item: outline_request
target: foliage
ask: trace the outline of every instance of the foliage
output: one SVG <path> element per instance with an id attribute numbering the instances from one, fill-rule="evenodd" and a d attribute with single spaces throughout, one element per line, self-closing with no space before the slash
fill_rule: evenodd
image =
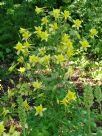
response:
<path id="1" fill-rule="evenodd" d="M 0 3 L 0 58 L 0 78 L 7 80 L 8 78 L 11 86 L 7 86 L 5 82 L 4 86 L 2 81 L 0 79 L 0 135 L 3 136 L 53 136 L 92 136 L 90 135 L 102 136 L 102 131 L 101 129 L 102 119 L 102 63 L 101 59 L 102 55 L 102 29 L 101 31 L 102 23 L 102 1 L 88 0 L 16 0 L 2 0 Z M 6 70 L 10 63 L 13 63 L 8 70 Z M 14 79 L 10 79 L 10 75 L 12 75 Z"/>
<path id="2" fill-rule="evenodd" d="M 9 86 L 6 93 L 2 84 L 0 84 L 1 95 L 0 106 L 1 117 L 0 115 L 0 135 L 11 135 L 34 136 L 56 136 L 60 135 L 64 136 L 93 135 L 102 135 L 101 127 L 97 125 L 97 121 L 102 120 L 101 108 L 102 94 L 100 86 L 92 87 L 90 83 L 85 82 L 84 92 L 82 96 L 77 91 L 76 87 L 72 81 L 73 75 L 77 67 L 80 71 L 80 80 L 84 80 L 84 77 L 87 75 L 98 83 L 97 79 L 91 74 L 92 70 L 96 68 L 95 62 L 94 61 L 90 63 L 89 59 L 86 57 L 93 47 L 93 41 L 97 42 L 97 36 L 99 35 L 99 31 L 93 24 L 86 30 L 84 18 L 81 20 L 81 13 L 80 16 L 73 15 L 73 12 L 71 12 L 71 8 L 67 9 L 61 8 L 54 8 L 50 10 L 46 7 L 40 7 L 36 6 L 35 11 L 37 20 L 34 24 L 33 28 L 28 26 L 24 27 L 21 26 L 19 30 L 19 40 L 15 47 L 17 61 L 9 68 L 9 72 L 14 72 L 19 75 L 18 82 L 12 81 L 13 86 L 11 89 Z M 94 98 L 96 102 L 98 102 L 97 108 L 95 111 L 94 104 Z M 66 4 L 71 4 L 72 2 L 71 0 Z M 28 1 L 32 3 L 38 1 Z M 78 3 L 74 1 L 73 5 Z M 97 64 L 97 65 L 101 65 L 100 62 Z M 14 121 L 15 119 L 15 123 L 11 123 Z M 68 2 L 64 0 L 65 3 Z M 89 73 L 87 71 L 88 69 Z"/>

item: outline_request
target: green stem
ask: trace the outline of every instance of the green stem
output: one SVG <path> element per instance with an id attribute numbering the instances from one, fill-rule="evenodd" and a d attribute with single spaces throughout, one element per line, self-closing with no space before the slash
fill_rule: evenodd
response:
<path id="1" fill-rule="evenodd" d="M 91 136 L 91 121 L 90 112 L 90 108 L 88 108 L 88 128 L 89 136 Z"/>
<path id="2" fill-rule="evenodd" d="M 101 115 L 102 113 L 101 101 L 99 104 L 100 112 Z"/>
<path id="3" fill-rule="evenodd" d="M 24 136 L 26 136 L 25 128 L 24 126 L 23 132 Z"/>

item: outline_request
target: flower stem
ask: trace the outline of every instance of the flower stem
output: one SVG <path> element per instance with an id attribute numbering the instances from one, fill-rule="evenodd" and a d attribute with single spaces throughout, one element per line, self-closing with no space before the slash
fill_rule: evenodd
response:
<path id="1" fill-rule="evenodd" d="M 88 130 L 89 136 L 91 136 L 91 121 L 90 112 L 90 108 L 88 108 Z"/>

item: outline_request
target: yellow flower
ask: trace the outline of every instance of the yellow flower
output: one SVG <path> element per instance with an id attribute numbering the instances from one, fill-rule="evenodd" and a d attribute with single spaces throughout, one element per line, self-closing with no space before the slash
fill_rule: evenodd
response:
<path id="1" fill-rule="evenodd" d="M 68 101 L 66 98 L 66 96 L 64 99 L 59 102 L 65 106 L 67 106 L 69 102 Z"/>
<path id="2" fill-rule="evenodd" d="M 40 20 L 42 21 L 42 25 L 44 25 L 45 23 L 45 25 L 49 22 L 47 18 L 48 17 L 44 17 Z"/>
<path id="3" fill-rule="evenodd" d="M 64 98 L 62 98 L 64 99 L 59 102 L 64 105 L 65 106 L 66 106 L 71 103 L 71 101 L 77 100 L 76 99 L 76 94 L 73 92 L 69 90 L 68 91 L 68 92 Z"/>
<path id="4" fill-rule="evenodd" d="M 41 40 L 42 41 L 45 40 L 43 41 L 48 41 L 48 37 L 49 35 L 47 31 L 43 31 L 45 32 L 41 32 L 41 38 L 40 36 Z"/>
<path id="5" fill-rule="evenodd" d="M 63 15 L 65 20 L 67 20 L 70 16 L 70 12 L 66 10 L 65 9 Z"/>
<path id="6" fill-rule="evenodd" d="M 22 52 L 24 56 L 28 56 L 29 54 L 29 50 L 26 48 L 25 47 L 22 51 Z"/>
<path id="7" fill-rule="evenodd" d="M 33 86 L 35 90 L 43 88 L 42 87 L 42 82 L 40 82 L 36 81 L 32 83 L 32 87 Z"/>
<path id="8" fill-rule="evenodd" d="M 46 51 L 45 47 L 43 47 L 37 50 L 39 50 L 39 55 L 43 55 L 41 56 L 45 55 Z"/>
<path id="9" fill-rule="evenodd" d="M 94 28 L 93 27 L 90 31 L 90 36 L 93 37 L 97 35 L 98 31 Z"/>
<path id="10" fill-rule="evenodd" d="M 47 65 L 45 66 L 49 65 L 50 61 L 50 55 L 45 55 L 45 56 L 41 58 L 40 63 L 40 64 L 45 65 Z"/>
<path id="11" fill-rule="evenodd" d="M 43 116 L 43 112 L 48 108 L 43 108 L 43 106 L 41 105 L 39 106 L 35 106 L 35 110 L 36 110 L 35 116 L 38 115 Z"/>
<path id="12" fill-rule="evenodd" d="M 76 100 L 76 96 L 75 92 L 73 92 L 69 90 L 68 91 L 68 92 L 66 96 L 67 100 L 69 101 Z"/>
<path id="13" fill-rule="evenodd" d="M 26 40 L 31 36 L 31 34 L 27 29 L 21 28 L 20 28 L 19 32 L 21 33 L 23 38 Z"/>
<path id="14" fill-rule="evenodd" d="M 31 108 L 30 107 L 28 103 L 26 99 L 25 101 L 23 101 L 22 105 L 27 111 Z"/>
<path id="15" fill-rule="evenodd" d="M 14 48 L 18 51 L 22 51 L 23 47 L 22 43 L 18 42 Z"/>
<path id="16" fill-rule="evenodd" d="M 42 27 L 38 26 L 40 27 L 35 27 L 35 31 L 36 29 L 35 33 L 36 33 L 38 37 L 40 37 L 43 42 L 43 40 L 47 41 L 48 39 L 49 34 L 48 33 L 47 31 L 41 31 L 42 29 Z"/>
<path id="17" fill-rule="evenodd" d="M 39 38 L 41 36 L 42 28 L 43 27 L 37 26 L 39 27 L 35 27 L 35 30 L 37 30 L 33 33 L 36 33 Z"/>
<path id="18" fill-rule="evenodd" d="M 61 54 L 54 57 L 56 57 L 57 64 L 58 64 L 64 61 L 65 59 L 63 55 Z"/>
<path id="19" fill-rule="evenodd" d="M 24 58 L 25 57 L 21 56 L 16 60 L 20 63 L 23 63 L 24 62 Z"/>
<path id="20" fill-rule="evenodd" d="M 23 33 L 27 30 L 23 28 L 20 28 L 19 32 L 22 34 Z"/>
<path id="21" fill-rule="evenodd" d="M 50 30 L 52 32 L 58 29 L 58 24 L 57 23 L 54 23 L 49 25 L 51 27 Z"/>
<path id="22" fill-rule="evenodd" d="M 40 8 L 36 6 L 35 11 L 37 14 L 43 13 L 44 11 L 44 9 L 42 8 Z"/>
<path id="23" fill-rule="evenodd" d="M 69 49 L 73 49 L 73 44 L 69 38 L 66 44 L 66 45 Z"/>
<path id="24" fill-rule="evenodd" d="M 71 48 L 67 50 L 67 56 L 69 59 L 72 55 L 73 57 L 74 52 L 73 48 Z"/>
<path id="25" fill-rule="evenodd" d="M 5 129 L 4 126 L 3 122 L 0 122 L 0 135 L 2 135 Z"/>
<path id="26" fill-rule="evenodd" d="M 73 21 L 74 23 L 75 24 L 71 27 L 76 27 L 78 30 L 80 26 L 81 28 L 81 23 L 84 22 L 78 19 L 77 19 Z"/>
<path id="27" fill-rule="evenodd" d="M 31 46 L 29 42 L 27 41 L 23 43 L 23 44 L 25 48 L 31 48 Z"/>
<path id="28" fill-rule="evenodd" d="M 21 73 L 24 73 L 25 72 L 25 68 L 23 67 L 21 67 L 17 70 Z"/>
<path id="29" fill-rule="evenodd" d="M 85 48 L 90 47 L 89 42 L 86 40 L 82 40 L 84 41 L 80 41 L 80 43 L 84 49 Z"/>
<path id="30" fill-rule="evenodd" d="M 34 55 L 30 55 L 32 56 L 29 56 L 29 62 L 32 63 L 38 63 L 39 61 L 39 57 Z"/>
<path id="31" fill-rule="evenodd" d="M 22 36 L 26 41 L 31 35 L 31 34 L 27 29 L 23 34 L 22 32 Z"/>
<path id="32" fill-rule="evenodd" d="M 69 35 L 65 33 L 66 34 L 63 34 L 61 42 L 64 44 L 66 44 L 69 40 L 70 36 Z"/>
<path id="33" fill-rule="evenodd" d="M 53 9 L 52 14 L 52 16 L 56 19 L 58 19 L 60 15 L 60 9 Z"/>

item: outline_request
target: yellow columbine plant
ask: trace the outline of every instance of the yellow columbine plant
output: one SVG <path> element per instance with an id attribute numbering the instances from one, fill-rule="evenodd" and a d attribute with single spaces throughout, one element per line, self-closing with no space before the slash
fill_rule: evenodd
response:
<path id="1" fill-rule="evenodd" d="M 35 115 L 43 116 L 43 114 L 46 109 L 41 105 L 45 105 L 45 107 L 48 107 L 48 110 L 51 109 L 51 112 L 54 111 L 56 112 L 56 105 L 55 101 L 58 100 L 59 106 L 58 104 L 59 108 L 63 108 L 60 104 L 62 104 L 66 107 L 72 106 L 72 104 L 74 105 L 77 101 L 77 97 L 75 91 L 69 90 L 69 86 L 67 86 L 71 83 L 67 80 L 70 80 L 72 76 L 74 73 L 74 67 L 72 63 L 74 56 L 76 57 L 77 56 L 77 52 L 83 51 L 83 52 L 90 47 L 91 47 L 91 43 L 90 39 L 93 40 L 87 36 L 85 36 L 81 35 L 81 31 L 83 24 L 81 19 L 73 18 L 71 13 L 72 12 L 67 10 L 61 11 L 61 9 L 54 9 L 53 8 L 51 12 L 46 11 L 46 9 L 40 7 L 40 8 L 36 6 L 35 11 L 37 16 L 41 17 L 40 22 L 40 24 L 36 22 L 36 26 L 34 26 L 32 30 L 30 29 L 20 28 L 19 32 L 21 37 L 21 40 L 16 44 L 15 48 L 17 55 L 17 66 L 20 77 L 19 84 L 17 85 L 16 94 L 19 94 L 18 97 L 21 96 L 22 100 L 23 101 L 19 103 L 19 108 L 21 113 L 20 117 L 23 121 L 21 112 L 22 110 L 26 121 L 26 112 L 28 113 L 35 109 Z M 93 37 L 97 36 L 98 32 L 96 29 L 92 28 L 92 29 L 88 31 L 90 32 L 89 36 Z M 63 99 L 61 93 L 65 92 L 66 88 L 68 91 L 65 96 Z M 3 133 L 4 129 L 3 130 L 3 125 L 1 125 L 1 133 Z M 30 102 L 28 103 L 29 100 L 33 100 L 32 105 L 30 105 Z M 8 98 L 12 100 L 13 95 Z M 68 78 L 66 78 L 66 77 L 66 72 L 68 76 Z M 65 84 L 68 83 L 69 82 L 69 84 Z M 86 49 L 84 50 L 81 49 Z"/>

